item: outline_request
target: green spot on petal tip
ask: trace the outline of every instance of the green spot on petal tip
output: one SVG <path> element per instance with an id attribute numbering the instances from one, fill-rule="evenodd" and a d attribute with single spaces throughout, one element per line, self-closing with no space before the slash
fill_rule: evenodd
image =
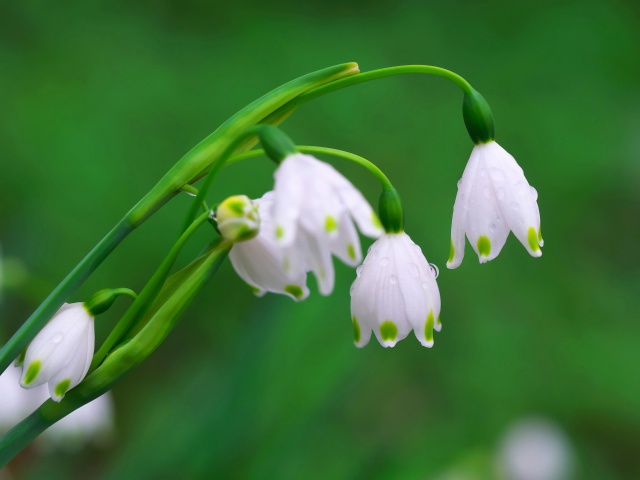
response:
<path id="1" fill-rule="evenodd" d="M 353 316 L 352 319 L 353 326 L 354 332 L 354 341 L 356 344 L 359 343 L 361 337 L 361 333 L 359 325 L 355 316 Z"/>
<path id="2" fill-rule="evenodd" d="M 350 243 L 347 247 L 347 252 L 350 259 L 355 260 L 356 258 L 355 250 L 354 245 Z"/>
<path id="3" fill-rule="evenodd" d="M 426 320 L 425 327 L 425 338 L 427 342 L 433 342 L 434 319 L 434 317 L 433 310 L 431 310 Z"/>
<path id="4" fill-rule="evenodd" d="M 278 226 L 276 229 L 276 237 L 279 239 L 283 238 L 284 234 L 284 230 L 282 226 Z"/>
<path id="5" fill-rule="evenodd" d="M 31 363 L 28 368 L 24 378 L 24 384 L 27 385 L 31 384 L 36 378 L 41 368 L 41 362 L 38 360 Z"/>
<path id="6" fill-rule="evenodd" d="M 387 320 L 380 325 L 380 332 L 381 338 L 385 341 L 394 341 L 397 336 L 398 330 L 395 324 L 391 321 Z"/>
<path id="7" fill-rule="evenodd" d="M 296 285 L 286 285 L 284 289 L 285 292 L 291 294 L 294 298 L 298 299 L 302 298 L 303 294 L 303 291 L 301 287 Z"/>
<path id="8" fill-rule="evenodd" d="M 248 285 L 252 292 L 257 295 L 258 294 L 262 291 L 259 288 L 252 285 Z"/>
<path id="9" fill-rule="evenodd" d="M 478 253 L 482 256 L 487 257 L 490 255 L 491 251 L 491 243 L 488 237 L 486 236 L 480 236 L 478 239 L 477 243 Z"/>
<path id="10" fill-rule="evenodd" d="M 453 261 L 455 254 L 455 250 L 453 242 L 453 241 L 451 238 L 450 245 L 450 254 L 448 260 L 449 264 L 450 263 Z"/>
<path id="11" fill-rule="evenodd" d="M 329 233 L 336 230 L 338 227 L 337 221 L 331 216 L 327 216 L 325 220 L 325 230 L 328 234 Z"/>
<path id="12" fill-rule="evenodd" d="M 58 397 L 62 398 L 69 389 L 70 383 L 70 379 L 66 379 L 57 384 L 54 390 L 54 394 Z"/>
<path id="13" fill-rule="evenodd" d="M 533 226 L 528 229 L 528 236 L 527 234 L 528 242 L 528 243 L 532 251 L 536 252 L 540 250 L 539 244 L 538 241 L 538 234 Z"/>

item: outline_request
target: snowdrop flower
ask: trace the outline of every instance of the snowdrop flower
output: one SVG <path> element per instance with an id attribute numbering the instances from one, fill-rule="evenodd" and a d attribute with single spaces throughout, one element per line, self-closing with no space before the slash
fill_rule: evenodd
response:
<path id="1" fill-rule="evenodd" d="M 112 394 L 108 392 L 77 409 L 50 427 L 40 436 L 38 445 L 44 450 L 48 451 L 58 449 L 73 452 L 80 450 L 84 445 L 89 444 L 100 446 L 107 446 L 113 438 L 114 432 L 114 408 Z"/>
<path id="2" fill-rule="evenodd" d="M 274 199 L 272 208 L 273 222 L 272 231 L 280 245 L 284 247 L 295 247 L 288 257 L 292 263 L 297 263 L 301 256 L 307 256 L 308 266 L 318 280 L 320 292 L 327 295 L 333 290 L 334 272 L 330 254 L 334 254 L 348 265 L 355 266 L 359 264 L 362 256 L 357 232 L 354 223 L 364 235 L 377 239 L 383 231 L 379 221 L 372 208 L 361 193 L 341 174 L 331 166 L 309 155 L 294 153 L 285 157 L 275 173 Z"/>
<path id="3" fill-rule="evenodd" d="M 533 257 L 538 257 L 542 255 L 540 248 L 543 244 L 540 229 L 540 217 L 537 201 L 537 192 L 527 181 L 522 170 L 511 155 L 492 139 L 487 143 L 480 143 L 475 146 L 458 186 L 458 191 L 455 202 L 451 233 L 451 251 L 447 267 L 456 268 L 461 264 L 464 254 L 465 233 L 482 264 L 497 257 L 511 230 Z"/>
<path id="4" fill-rule="evenodd" d="M 94 351 L 94 319 L 82 303 L 65 303 L 54 316 L 36 336 L 27 348 L 23 359 L 19 359 L 18 363 L 23 365 L 23 372 L 20 382 L 23 388 L 33 388 L 48 382 L 49 393 L 52 399 L 57 402 L 61 401 L 67 391 L 79 384 L 87 373 Z"/>
<path id="5" fill-rule="evenodd" d="M 255 238 L 234 244 L 229 255 L 232 265 L 238 274 L 254 291 L 259 297 L 268 292 L 284 294 L 298 301 L 304 300 L 309 294 L 306 282 L 306 271 L 304 262 L 296 262 L 293 266 L 287 259 L 285 250 L 279 245 L 273 234 L 273 221 L 270 213 L 274 198 L 273 192 L 268 192 L 261 198 L 253 201 L 259 213 L 261 227 L 258 234 Z"/>
<path id="6" fill-rule="evenodd" d="M 497 459 L 498 469 L 504 479 L 515 480 L 563 480 L 572 477 L 573 463 L 573 454 L 570 444 L 563 431 L 558 428 L 554 423 L 542 418 L 531 418 L 518 421 L 508 429 L 502 440 Z"/>
<path id="7" fill-rule="evenodd" d="M 33 390 L 26 390 L 20 387 L 20 370 L 10 365 L 0 376 L 0 397 L 2 400 L 0 410 L 0 435 L 4 433 L 12 428 L 38 408 L 48 397 L 47 393 L 38 388 Z"/>
<path id="8" fill-rule="evenodd" d="M 240 242 L 248 240 L 256 236 L 260 226 L 260 222 L 257 207 L 246 195 L 234 195 L 223 201 L 218 207 L 216 211 L 217 227 L 224 239 L 236 242 Z"/>
<path id="9" fill-rule="evenodd" d="M 404 338 L 413 330 L 416 336 L 423 346 L 433 347 L 433 330 L 441 331 L 440 313 L 441 305 L 439 291 L 436 281 L 437 271 L 430 266 L 421 250 L 405 232 L 385 234 L 371 246 L 363 264 L 357 270 L 357 277 L 351 288 L 351 311 L 354 330 L 355 345 L 360 348 L 368 344 L 372 330 L 382 346 L 391 347 Z"/>

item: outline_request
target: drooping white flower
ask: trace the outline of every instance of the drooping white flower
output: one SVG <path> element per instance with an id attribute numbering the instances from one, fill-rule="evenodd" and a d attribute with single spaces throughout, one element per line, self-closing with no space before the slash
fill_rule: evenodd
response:
<path id="1" fill-rule="evenodd" d="M 321 294 L 330 294 L 333 288 L 334 271 L 330 255 L 334 254 L 348 265 L 355 266 L 361 262 L 361 252 L 359 239 L 354 223 L 364 235 L 377 239 L 384 232 L 374 211 L 361 193 L 341 174 L 331 166 L 309 155 L 297 153 L 288 156 L 282 161 L 275 174 L 274 199 L 272 210 L 274 224 L 272 232 L 282 247 L 294 247 L 289 259 L 295 263 L 301 255 L 307 256 L 309 268 L 317 278 Z"/>
<path id="2" fill-rule="evenodd" d="M 23 361 L 23 371 L 20 383 L 25 388 L 31 388 L 47 383 L 52 400 L 60 402 L 67 391 L 79 384 L 85 376 L 89 368 L 94 351 L 94 320 L 82 303 L 65 303 L 32 341 L 27 348 Z"/>
<path id="3" fill-rule="evenodd" d="M 274 198 L 273 192 L 268 192 L 261 198 L 254 201 L 259 213 L 261 227 L 257 236 L 249 240 L 234 244 L 229 255 L 232 265 L 238 274 L 254 291 L 259 297 L 269 292 L 284 294 L 298 301 L 305 299 L 310 294 L 306 282 L 306 263 L 301 261 L 293 263 L 287 260 L 285 249 L 279 245 L 273 234 L 273 221 L 271 217 L 271 208 Z"/>
<path id="4" fill-rule="evenodd" d="M 540 248 L 543 244 L 540 228 L 540 217 L 537 201 L 537 192 L 527 181 L 522 170 L 513 157 L 494 141 L 488 143 L 475 145 L 462 177 L 458 184 L 458 192 L 455 201 L 451 233 L 451 251 L 447 267 L 456 268 L 461 264 L 464 254 L 465 234 L 479 257 L 481 263 L 494 259 L 500 252 L 511 230 L 532 256 L 537 257 L 543 255 Z"/>
<path id="5" fill-rule="evenodd" d="M 26 390 L 20 387 L 20 369 L 10 366 L 0 375 L 0 435 L 11 429 L 38 408 L 48 397 L 47 392 L 37 388 L 33 390 Z"/>
<path id="6" fill-rule="evenodd" d="M 429 347 L 433 346 L 433 330 L 441 331 L 440 315 L 441 303 L 436 279 L 437 273 L 428 263 L 419 246 L 414 243 L 405 232 L 385 234 L 372 245 L 363 263 L 357 270 L 357 277 L 351 288 L 351 308 L 355 345 L 361 348 L 367 344 L 373 331 L 382 346 L 391 347 L 404 338 L 413 330 L 416 336 L 423 346 Z"/>

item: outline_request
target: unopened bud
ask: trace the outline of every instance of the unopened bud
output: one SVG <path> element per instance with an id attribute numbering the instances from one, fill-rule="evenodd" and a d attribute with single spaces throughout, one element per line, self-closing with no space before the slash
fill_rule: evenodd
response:
<path id="1" fill-rule="evenodd" d="M 246 241 L 253 238 L 258 234 L 260 225 L 260 220 L 257 206 L 246 195 L 234 195 L 224 200 L 218 207 L 216 211 L 216 215 L 218 224 L 218 229 L 224 239 L 236 242 Z"/>

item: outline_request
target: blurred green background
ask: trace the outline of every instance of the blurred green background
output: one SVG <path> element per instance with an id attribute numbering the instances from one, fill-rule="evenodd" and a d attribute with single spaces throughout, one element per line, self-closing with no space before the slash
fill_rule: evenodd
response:
<path id="1" fill-rule="evenodd" d="M 7 266 L 0 327 L 6 339 L 65 274 L 182 155 L 233 113 L 270 89 L 304 73 L 338 63 L 355 60 L 363 70 L 410 63 L 439 65 L 462 74 L 482 93 L 493 107 L 498 142 L 514 155 L 537 190 L 546 245 L 542 259 L 531 259 L 512 235 L 498 259 L 481 267 L 469 245 L 461 269 L 445 269 L 455 188 L 472 148 L 461 118 L 461 92 L 443 79 L 417 76 L 386 79 L 341 91 L 307 104 L 283 125 L 296 142 L 347 149 L 377 162 L 387 172 L 405 200 L 407 231 L 440 270 L 443 327 L 430 351 L 410 337 L 392 349 L 382 349 L 374 339 L 362 351 L 353 347 L 348 290 L 355 273 L 337 261 L 336 289 L 329 299 L 314 294 L 301 305 L 275 295 L 256 300 L 226 263 L 159 350 L 115 388 L 117 440 L 110 448 L 43 456 L 29 450 L 11 465 L 15 478 L 217 478 L 430 479 L 449 472 L 466 472 L 490 479 L 496 449 L 507 426 L 521 418 L 538 414 L 556 423 L 571 441 L 579 479 L 640 479 L 639 313 L 640 307 L 640 110 L 639 79 L 640 5 L 632 1 L 505 2 L 433 1 L 192 2 L 162 0 L 141 2 L 3 2 L 0 9 L 0 241 Z M 186 196 L 175 199 L 126 241 L 71 300 L 108 286 L 142 287 L 174 240 L 189 200 Z M 273 165 L 257 158 L 224 170 L 215 198 L 241 192 L 257 197 L 272 186 Z M 375 204 L 377 183 L 357 167 L 333 161 Z M 98 336 L 102 339 L 126 306 L 124 299 L 98 321 Z M 204 229 L 183 258 L 186 262 L 209 238 Z"/>

